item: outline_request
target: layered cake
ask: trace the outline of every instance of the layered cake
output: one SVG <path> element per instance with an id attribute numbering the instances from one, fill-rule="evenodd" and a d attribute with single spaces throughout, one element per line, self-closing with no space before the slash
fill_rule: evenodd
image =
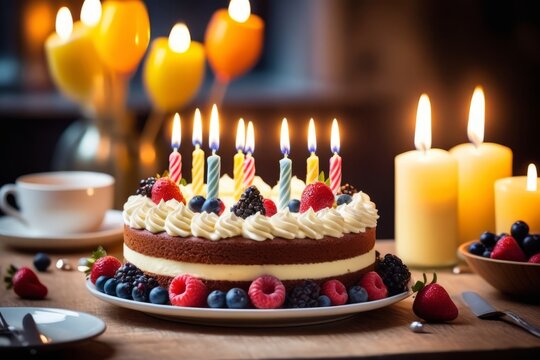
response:
<path id="1" fill-rule="evenodd" d="M 161 285 L 166 287 L 173 278 L 180 274 L 189 274 L 202 280 L 210 290 L 217 289 L 225 291 L 234 287 L 247 289 L 253 280 L 262 275 L 272 275 L 281 280 L 288 290 L 303 280 L 312 280 L 320 284 L 329 279 L 338 279 L 347 287 L 356 283 L 362 274 L 373 270 L 375 261 L 375 235 L 378 216 L 376 207 L 367 194 L 360 192 L 335 199 L 332 193 L 330 201 L 320 199 L 329 188 L 320 182 L 306 187 L 314 191 L 300 191 L 302 202 L 293 199 L 287 208 L 275 212 L 267 208 L 267 203 L 256 186 L 248 188 L 237 203 L 226 207 L 222 201 L 217 200 L 207 206 L 208 201 L 201 197 L 183 198 L 190 191 L 178 189 L 179 196 L 156 196 L 149 189 L 129 197 L 124 206 L 124 258 L 145 273 L 157 279 Z M 267 196 L 271 196 L 272 189 L 268 186 Z"/>

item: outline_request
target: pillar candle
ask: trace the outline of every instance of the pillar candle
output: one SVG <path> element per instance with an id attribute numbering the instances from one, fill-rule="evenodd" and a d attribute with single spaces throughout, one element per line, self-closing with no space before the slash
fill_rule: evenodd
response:
<path id="1" fill-rule="evenodd" d="M 194 195 L 204 195 L 203 187 L 204 185 L 204 151 L 201 149 L 202 145 L 202 122 L 200 110 L 197 108 L 195 111 L 194 120 L 194 124 L 192 138 L 192 142 L 195 148 L 192 154 L 192 188 Z"/>
<path id="2" fill-rule="evenodd" d="M 457 145 L 450 150 L 450 154 L 458 161 L 459 175 L 458 212 L 458 227 L 459 243 L 477 239 L 483 231 L 495 231 L 494 183 L 498 179 L 511 176 L 512 170 L 512 151 L 507 147 L 493 143 L 483 143 L 484 132 L 485 104 L 484 94 L 481 88 L 477 86 L 473 95 L 469 115 L 468 136 L 471 143 Z"/>
<path id="3" fill-rule="evenodd" d="M 415 142 L 416 150 L 400 154 L 395 159 L 395 234 L 397 254 L 401 257 L 404 262 L 411 266 L 429 267 L 448 266 L 456 263 L 457 233 L 457 212 L 458 168 L 457 161 L 446 151 L 439 149 L 431 149 L 431 110 L 428 95 L 422 95 L 419 102 L 416 125 Z"/>
<path id="4" fill-rule="evenodd" d="M 292 162 L 288 157 L 290 150 L 290 144 L 288 127 L 288 123 L 286 117 L 282 121 L 280 141 L 280 145 L 281 151 L 284 157 L 279 161 L 280 172 L 279 183 L 278 210 L 281 210 L 287 207 L 289 203 L 291 195 L 291 184 Z"/>
<path id="5" fill-rule="evenodd" d="M 249 120 L 247 128 L 246 145 L 245 151 L 247 155 L 244 161 L 243 169 L 244 175 L 244 179 L 243 186 L 244 184 L 244 189 L 250 187 L 253 183 L 255 175 L 255 160 L 253 156 L 254 148 L 255 148 L 254 131 L 253 123 Z"/>
<path id="6" fill-rule="evenodd" d="M 173 121 L 173 125 L 171 145 L 173 150 L 169 157 L 169 177 L 175 182 L 179 182 L 182 177 L 182 163 L 181 154 L 177 151 L 181 143 L 181 133 L 180 118 L 178 113 L 175 113 Z"/>
<path id="7" fill-rule="evenodd" d="M 540 233 L 540 180 L 537 176 L 537 170 L 534 164 L 529 164 L 527 176 L 511 177 L 497 180 L 495 183 L 495 203 L 496 229 L 497 233 L 509 233 L 511 226 L 515 221 L 520 220 L 526 222 L 529 226 L 529 233 Z"/>
<path id="8" fill-rule="evenodd" d="M 217 107 L 214 103 L 211 113 L 209 140 L 210 148 L 212 151 L 212 155 L 208 157 L 207 162 L 207 199 L 217 199 L 219 195 L 220 164 L 220 157 L 216 153 L 219 148 L 219 123 Z"/>
<path id="9" fill-rule="evenodd" d="M 306 184 L 310 184 L 315 182 L 318 180 L 319 172 L 319 160 L 315 153 L 317 148 L 315 127 L 313 118 L 311 118 L 309 123 L 308 132 L 308 149 L 311 155 L 308 157 L 307 161 Z"/>
<path id="10" fill-rule="evenodd" d="M 339 131 L 338 124 L 336 119 L 334 119 L 332 124 L 331 133 L 331 150 L 334 154 L 330 160 L 329 172 L 330 182 L 330 187 L 334 195 L 338 193 L 340 189 L 341 185 L 342 175 L 342 159 L 339 155 L 340 147 L 340 136 Z"/>
<path id="11" fill-rule="evenodd" d="M 234 162 L 233 172 L 234 182 L 234 200 L 238 201 L 240 197 L 244 190 L 243 182 L 244 180 L 244 169 L 243 169 L 245 157 L 243 151 L 245 144 L 245 128 L 244 121 L 241 117 L 238 122 L 237 128 L 236 139 L 236 148 L 237 152 L 234 156 L 233 162 Z"/>

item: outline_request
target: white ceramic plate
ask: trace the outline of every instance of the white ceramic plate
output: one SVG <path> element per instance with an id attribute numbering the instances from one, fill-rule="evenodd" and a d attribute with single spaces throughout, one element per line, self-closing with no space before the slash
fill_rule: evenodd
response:
<path id="1" fill-rule="evenodd" d="M 410 296 L 411 291 L 380 300 L 356 304 L 350 304 L 338 306 L 314 308 L 290 309 L 218 309 L 183 307 L 145 303 L 122 299 L 99 292 L 91 282 L 87 280 L 87 287 L 91 294 L 104 301 L 120 307 L 140 311 L 153 316 L 170 320 L 194 324 L 220 326 L 245 327 L 270 327 L 297 326 L 324 323 L 339 320 L 350 317 L 358 313 L 382 308 L 398 302 Z"/>
<path id="2" fill-rule="evenodd" d="M 22 319 L 28 312 L 33 316 L 42 339 L 47 339 L 43 345 L 32 346 L 32 348 L 53 347 L 69 344 L 93 338 L 102 334 L 106 328 L 106 324 L 100 319 L 86 313 L 54 308 L 24 307 L 0 307 L 0 311 L 8 324 L 15 327 L 18 331 L 22 329 Z M 21 347 L 12 345 L 8 337 L 0 336 L 0 347 L 15 348 Z"/>
<path id="3" fill-rule="evenodd" d="M 103 222 L 99 229 L 93 232 L 72 234 L 68 234 L 50 235 L 38 233 L 34 231 L 12 217 L 6 216 L 0 218 L 0 242 L 13 247 L 20 248 L 42 249 L 57 248 L 68 249 L 104 245 L 122 239 L 124 225 L 121 211 L 115 210 L 109 210 L 106 214 Z"/>

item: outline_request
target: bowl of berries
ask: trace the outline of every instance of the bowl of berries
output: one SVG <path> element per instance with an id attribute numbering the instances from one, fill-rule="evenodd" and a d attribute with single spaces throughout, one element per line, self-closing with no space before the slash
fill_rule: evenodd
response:
<path id="1" fill-rule="evenodd" d="M 473 270 L 491 285 L 502 292 L 517 296 L 525 296 L 540 297 L 540 234 L 530 234 L 528 225 L 522 221 L 515 221 L 510 230 L 510 234 L 504 233 L 497 235 L 487 231 L 481 234 L 479 239 L 462 244 L 458 249 L 461 256 Z"/>

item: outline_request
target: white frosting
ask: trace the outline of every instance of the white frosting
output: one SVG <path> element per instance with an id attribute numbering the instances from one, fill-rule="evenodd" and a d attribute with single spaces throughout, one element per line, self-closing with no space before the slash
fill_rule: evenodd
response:
<path id="1" fill-rule="evenodd" d="M 186 237 L 191 236 L 191 222 L 194 214 L 189 208 L 182 203 L 179 203 L 176 209 L 169 213 L 165 221 L 164 227 L 167 234 L 173 236 L 177 236 Z"/>
<path id="2" fill-rule="evenodd" d="M 271 198 L 272 194 L 272 188 L 259 176 L 255 176 L 253 180 L 253 185 L 256 186 L 263 198 Z"/>
<path id="3" fill-rule="evenodd" d="M 339 238 L 343 236 L 343 232 L 345 224 L 345 220 L 341 214 L 337 210 L 333 208 L 326 208 L 317 212 L 317 216 L 323 224 L 323 235 Z"/>
<path id="4" fill-rule="evenodd" d="M 123 205 L 123 218 L 125 225 L 129 225 L 134 211 L 141 206 L 144 205 L 148 208 L 154 205 L 151 199 L 146 196 L 138 195 L 133 195 L 128 198 L 127 202 Z"/>
<path id="5" fill-rule="evenodd" d="M 307 211 L 298 215 L 298 222 L 301 232 L 305 234 L 306 237 L 313 239 L 321 239 L 325 236 L 323 235 L 324 227 L 322 223 L 318 218 L 316 214 L 311 207 Z"/>
<path id="6" fill-rule="evenodd" d="M 173 198 L 173 199 L 168 200 L 167 199 L 166 204 L 169 209 L 169 212 L 172 211 L 176 210 L 181 203 L 183 206 L 183 203 L 182 203 L 177 200 Z"/>
<path id="7" fill-rule="evenodd" d="M 134 209 L 131 215 L 129 225 L 131 228 L 138 229 L 145 229 L 145 221 L 148 213 L 150 209 L 151 209 L 157 206 L 150 200 L 149 202 L 142 202 L 138 207 Z"/>
<path id="8" fill-rule="evenodd" d="M 215 239 L 234 237 L 242 234 L 243 224 L 243 219 L 237 216 L 229 211 L 223 214 L 219 218 L 215 226 Z"/>
<path id="9" fill-rule="evenodd" d="M 341 214 L 345 220 L 345 231 L 354 233 L 365 232 L 367 227 L 377 227 L 378 212 L 373 202 L 371 202 L 369 196 L 362 192 L 358 193 L 354 194 L 352 201 L 348 204 L 340 205 L 337 209 Z"/>
<path id="10" fill-rule="evenodd" d="M 269 218 L 264 215 L 261 215 L 259 211 L 256 214 L 252 215 L 245 219 L 242 234 L 245 237 L 253 240 L 262 241 L 267 239 L 271 239 L 275 236 L 272 235 L 272 225 L 269 220 Z"/>
<path id="11" fill-rule="evenodd" d="M 272 232 L 274 236 L 287 239 L 291 239 L 298 238 L 299 230 L 299 225 L 296 217 L 290 212 L 288 208 L 283 209 L 270 218 L 270 222 L 273 228 Z"/>
<path id="12" fill-rule="evenodd" d="M 214 213 L 209 213 L 203 212 L 194 214 L 191 224 L 191 231 L 194 236 L 198 237 L 202 237 L 211 240 L 218 240 L 215 234 L 215 227 L 218 219 L 218 215 Z"/>
<path id="13" fill-rule="evenodd" d="M 157 233 L 165 231 L 165 221 L 169 213 L 172 209 L 165 201 L 161 200 L 159 204 L 149 209 L 146 216 L 145 221 L 145 229 L 153 233 Z"/>

